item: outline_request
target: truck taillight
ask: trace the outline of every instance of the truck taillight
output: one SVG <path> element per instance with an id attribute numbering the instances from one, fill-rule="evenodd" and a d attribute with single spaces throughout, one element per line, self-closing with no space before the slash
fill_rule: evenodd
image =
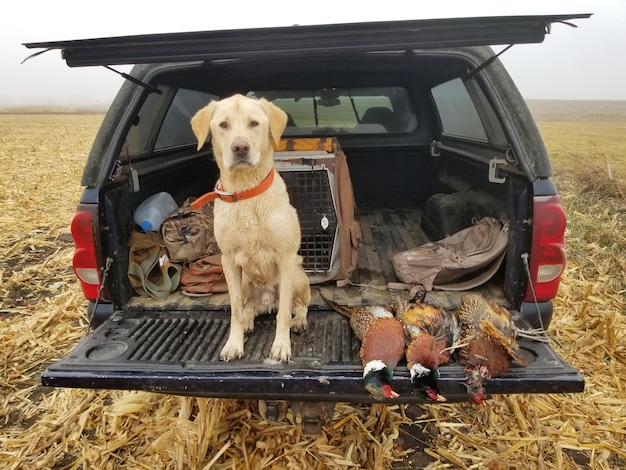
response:
<path id="1" fill-rule="evenodd" d="M 525 301 L 530 302 L 536 301 L 541 302 L 551 300 L 556 297 L 562 274 L 565 268 L 566 258 L 564 247 L 564 237 L 566 225 L 566 218 L 558 196 L 553 195 L 549 196 L 535 196 L 533 203 L 533 232 L 529 266 L 531 286 L 530 281 L 526 291 Z"/>
<path id="2" fill-rule="evenodd" d="M 73 262 L 73 269 L 81 285 L 85 297 L 90 300 L 96 300 L 100 287 L 100 279 L 99 270 L 96 257 L 96 252 L 94 238 L 94 222 L 92 212 L 85 210 L 78 210 L 72 220 L 71 231 L 75 246 Z"/>

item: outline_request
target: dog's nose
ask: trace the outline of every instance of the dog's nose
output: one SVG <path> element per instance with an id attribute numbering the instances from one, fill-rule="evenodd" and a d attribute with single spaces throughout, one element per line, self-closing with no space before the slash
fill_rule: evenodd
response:
<path id="1" fill-rule="evenodd" d="M 243 139 L 239 138 L 232 143 L 231 147 L 232 151 L 236 156 L 241 157 L 247 156 L 249 152 L 250 148 L 249 143 Z"/>

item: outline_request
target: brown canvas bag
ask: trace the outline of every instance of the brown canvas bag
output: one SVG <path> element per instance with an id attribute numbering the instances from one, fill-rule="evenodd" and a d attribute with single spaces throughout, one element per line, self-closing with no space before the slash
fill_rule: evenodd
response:
<path id="1" fill-rule="evenodd" d="M 484 217 L 474 225 L 436 242 L 428 243 L 414 249 L 396 253 L 393 258 L 392 262 L 396 275 L 406 287 L 421 286 L 428 291 L 435 289 L 460 291 L 473 288 L 484 283 L 495 274 L 505 257 L 508 238 L 508 222 L 489 217 Z M 403 286 L 391 284 L 390 288 L 402 288 Z"/>
<path id="2" fill-rule="evenodd" d="M 221 292 L 227 292 L 228 290 L 221 264 L 221 255 L 217 254 L 201 258 L 193 262 L 184 263 L 180 283 L 180 288 L 183 293 L 191 296 L 198 295 L 203 295 Z"/>
<path id="3" fill-rule="evenodd" d="M 161 232 L 170 260 L 174 262 L 192 262 L 205 256 L 220 253 L 214 237 L 213 224 L 213 204 L 209 203 L 198 209 L 191 208 L 189 199 L 180 207 L 168 215 L 164 220 L 161 227 Z"/>

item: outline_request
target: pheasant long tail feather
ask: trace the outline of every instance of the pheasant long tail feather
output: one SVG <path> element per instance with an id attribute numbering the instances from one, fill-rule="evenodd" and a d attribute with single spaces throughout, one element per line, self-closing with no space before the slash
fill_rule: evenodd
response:
<path id="1" fill-rule="evenodd" d="M 344 316 L 350 318 L 354 309 L 349 306 L 339 304 L 327 298 L 320 292 L 321 297 L 322 297 L 327 304 L 334 310 Z"/>
<path id="2" fill-rule="evenodd" d="M 520 329 L 516 328 L 515 332 L 517 336 L 539 342 L 549 343 L 549 339 L 546 335 L 546 331 L 542 328 L 532 329 Z"/>

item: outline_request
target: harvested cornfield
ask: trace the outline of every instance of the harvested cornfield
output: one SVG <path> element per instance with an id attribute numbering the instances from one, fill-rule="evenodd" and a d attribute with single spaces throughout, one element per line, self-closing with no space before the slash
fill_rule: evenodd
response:
<path id="1" fill-rule="evenodd" d="M 587 468 L 603 469 L 626 468 L 626 204 L 625 192 L 626 119 L 610 124 L 615 134 L 601 142 L 621 143 L 623 153 L 612 155 L 613 147 L 599 149 L 592 136 L 587 145 L 577 140 L 582 126 L 541 123 L 549 150 L 555 155 L 556 178 L 570 221 L 567 235 L 569 263 L 557 303 L 558 314 L 549 329 L 550 344 L 585 375 L 587 386 L 583 394 L 495 396 L 482 407 L 469 404 L 395 407 L 337 404 L 333 422 L 317 437 L 304 436 L 295 416 L 288 413 L 285 422 L 270 423 L 262 419 L 253 401 L 184 398 L 140 392 L 43 388 L 38 377 L 46 365 L 68 352 L 86 332 L 86 306 L 71 269 L 73 248 L 68 227 L 81 191 L 79 186 L 82 167 L 102 115 L 51 115 L 0 115 L 0 165 L 3 177 L 0 193 L 0 356 L 3 372 L 0 378 L 0 469 L 68 469 L 415 468 Z M 607 161 L 612 165 L 611 175 L 605 171 Z"/>

